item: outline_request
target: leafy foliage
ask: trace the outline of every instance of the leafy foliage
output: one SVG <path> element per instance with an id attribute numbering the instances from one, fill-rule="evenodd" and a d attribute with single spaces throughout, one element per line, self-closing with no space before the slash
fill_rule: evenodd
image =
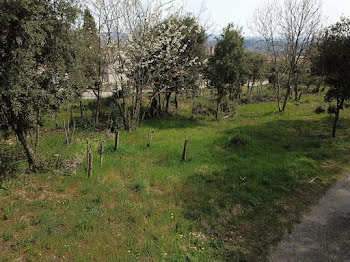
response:
<path id="1" fill-rule="evenodd" d="M 34 160 L 31 152 L 25 140 L 25 134 L 36 124 L 40 124 L 40 114 L 51 108 L 58 108 L 59 104 L 74 98 L 82 83 L 77 49 L 79 45 L 72 27 L 77 15 L 77 9 L 70 2 L 62 0 L 53 1 L 27 0 L 16 0 L 12 1 L 0 1 L 0 113 L 5 125 L 12 128 L 24 146 L 30 168 L 34 167 Z"/>
<path id="2" fill-rule="evenodd" d="M 335 117 L 332 134 L 335 138 L 337 123 L 339 117 L 339 113 L 343 108 L 344 102 L 350 99 L 350 19 L 342 18 L 341 21 L 332 26 L 326 30 L 319 46 L 319 53 L 314 59 L 314 66 L 318 72 L 325 76 L 325 83 L 329 85 L 330 87 L 324 99 L 329 102 L 336 100 Z"/>
<path id="3" fill-rule="evenodd" d="M 223 31 L 220 39 L 218 40 L 214 55 L 209 58 L 208 72 L 208 76 L 210 83 L 217 91 L 217 119 L 218 117 L 218 112 L 222 99 L 226 96 L 228 92 L 238 95 L 241 91 L 241 87 L 246 79 L 246 74 L 244 50 L 243 46 L 244 42 L 241 32 L 234 27 L 233 24 L 229 24 Z"/>

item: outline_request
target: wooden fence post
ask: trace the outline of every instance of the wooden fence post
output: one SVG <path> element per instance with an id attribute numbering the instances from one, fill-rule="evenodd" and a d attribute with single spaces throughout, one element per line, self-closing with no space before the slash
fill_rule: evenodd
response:
<path id="1" fill-rule="evenodd" d="M 118 151 L 119 147 L 119 130 L 116 130 L 115 141 L 114 151 Z"/>
<path id="2" fill-rule="evenodd" d="M 91 150 L 89 152 L 89 159 L 88 174 L 88 178 L 90 178 L 92 174 L 93 160 L 93 156 Z"/>
<path id="3" fill-rule="evenodd" d="M 86 169 L 88 173 L 89 171 L 89 158 L 90 146 L 90 142 L 88 138 L 87 141 L 87 150 L 86 154 L 87 160 L 87 169 Z"/>
<path id="4" fill-rule="evenodd" d="M 102 167 L 103 161 L 104 146 L 103 141 L 101 141 L 100 144 L 100 167 Z"/>
<path id="5" fill-rule="evenodd" d="M 64 121 L 64 129 L 66 140 L 66 144 L 69 144 L 69 141 L 67 129 L 65 119 Z"/>
<path id="6" fill-rule="evenodd" d="M 151 147 L 152 137 L 152 136 L 155 131 L 154 129 L 153 129 L 149 131 L 148 138 L 148 142 L 147 147 L 150 148 Z"/>
<path id="7" fill-rule="evenodd" d="M 189 139 L 186 139 L 184 145 L 183 153 L 182 160 L 182 161 L 186 161 L 187 155 L 187 149 L 189 141 Z"/>

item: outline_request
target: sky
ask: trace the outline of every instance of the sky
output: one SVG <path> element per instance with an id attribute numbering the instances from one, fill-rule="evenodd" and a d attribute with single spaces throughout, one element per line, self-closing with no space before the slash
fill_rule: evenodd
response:
<path id="1" fill-rule="evenodd" d="M 247 25 L 252 16 L 254 10 L 265 2 L 264 0 L 204 0 L 205 11 L 204 14 L 204 23 L 210 26 L 211 33 L 216 34 L 221 32 L 221 29 L 231 22 L 240 26 L 243 27 L 243 32 L 245 36 L 250 36 L 253 34 L 247 29 Z M 350 0 L 323 0 L 323 12 L 327 19 L 324 25 L 329 25 L 338 21 L 342 15 L 350 17 Z M 203 0 L 176 0 L 180 3 L 185 5 L 186 9 L 196 14 L 202 9 L 203 10 L 202 6 Z"/>

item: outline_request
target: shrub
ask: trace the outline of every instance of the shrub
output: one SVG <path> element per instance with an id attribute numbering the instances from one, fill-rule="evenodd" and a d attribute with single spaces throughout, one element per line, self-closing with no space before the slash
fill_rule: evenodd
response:
<path id="1" fill-rule="evenodd" d="M 238 146 L 242 147 L 247 145 L 251 142 L 251 138 L 248 136 L 240 134 L 237 134 L 235 135 L 229 139 L 228 144 L 229 147 L 234 146 Z"/>
<path id="2" fill-rule="evenodd" d="M 243 104 L 250 104 L 250 102 L 251 102 L 249 98 L 243 98 L 240 100 L 241 104 L 245 105 Z"/>
<path id="3" fill-rule="evenodd" d="M 79 116 L 79 118 L 75 118 L 76 124 L 76 126 L 82 129 L 91 130 L 97 129 L 96 128 L 95 123 L 93 119 L 89 117 L 80 118 Z"/>
<path id="4" fill-rule="evenodd" d="M 221 111 L 224 113 L 230 114 L 234 114 L 235 112 L 235 103 L 233 101 L 229 100 L 224 100 L 221 104 Z"/>
<path id="5" fill-rule="evenodd" d="M 335 105 L 330 105 L 327 111 L 329 115 L 330 114 L 336 114 L 337 109 Z"/>
<path id="6" fill-rule="evenodd" d="M 315 113 L 318 114 L 325 113 L 326 111 L 322 106 L 318 106 L 315 110 Z"/>
<path id="7" fill-rule="evenodd" d="M 196 114 L 200 114 L 210 116 L 210 115 L 214 115 L 216 113 L 215 108 L 215 104 L 208 101 L 209 102 L 203 103 L 204 102 L 197 103 L 193 109 L 193 113 Z"/>

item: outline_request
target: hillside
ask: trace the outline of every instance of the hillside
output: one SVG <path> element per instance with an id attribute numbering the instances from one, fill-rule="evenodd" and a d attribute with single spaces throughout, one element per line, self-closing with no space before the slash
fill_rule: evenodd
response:
<path id="1" fill-rule="evenodd" d="M 197 114 L 193 119 L 190 113 L 191 99 L 181 98 L 179 113 L 173 107 L 170 115 L 145 121 L 141 128 L 133 132 L 121 132 L 119 152 L 114 152 L 114 137 L 93 127 L 82 129 L 78 126 L 71 145 L 66 145 L 62 123 L 69 118 L 69 112 L 61 111 L 59 115 L 60 128 L 56 130 L 50 117 L 45 120 L 40 148 L 42 168 L 38 174 L 26 174 L 21 171 L 24 165 L 22 152 L 13 138 L 7 141 L 1 140 L 2 162 L 16 170 L 14 175 L 5 182 L 0 192 L 0 261 L 116 261 L 183 261 L 266 261 L 270 249 L 294 223 L 298 221 L 303 213 L 321 197 L 330 184 L 343 175 L 350 157 L 350 135 L 348 127 L 350 123 L 350 112 L 347 108 L 342 115 L 342 121 L 337 139 L 330 138 L 331 117 L 324 113 L 316 115 L 315 108 L 323 103 L 323 94 L 305 95 L 299 103 L 290 103 L 287 112 L 279 114 L 275 101 L 237 106 L 236 112 L 217 122 L 212 115 Z M 88 179 L 86 171 L 86 138 L 91 142 L 94 162 L 92 178 Z M 185 139 L 190 139 L 186 163 L 180 160 Z M 209 97 L 204 93 L 197 102 L 202 108 L 210 107 Z M 99 144 L 102 139 L 104 143 L 103 167 L 99 166 Z M 147 149 L 148 131 L 155 130 L 151 147 Z M 79 109 L 73 113 L 79 124 Z"/>

